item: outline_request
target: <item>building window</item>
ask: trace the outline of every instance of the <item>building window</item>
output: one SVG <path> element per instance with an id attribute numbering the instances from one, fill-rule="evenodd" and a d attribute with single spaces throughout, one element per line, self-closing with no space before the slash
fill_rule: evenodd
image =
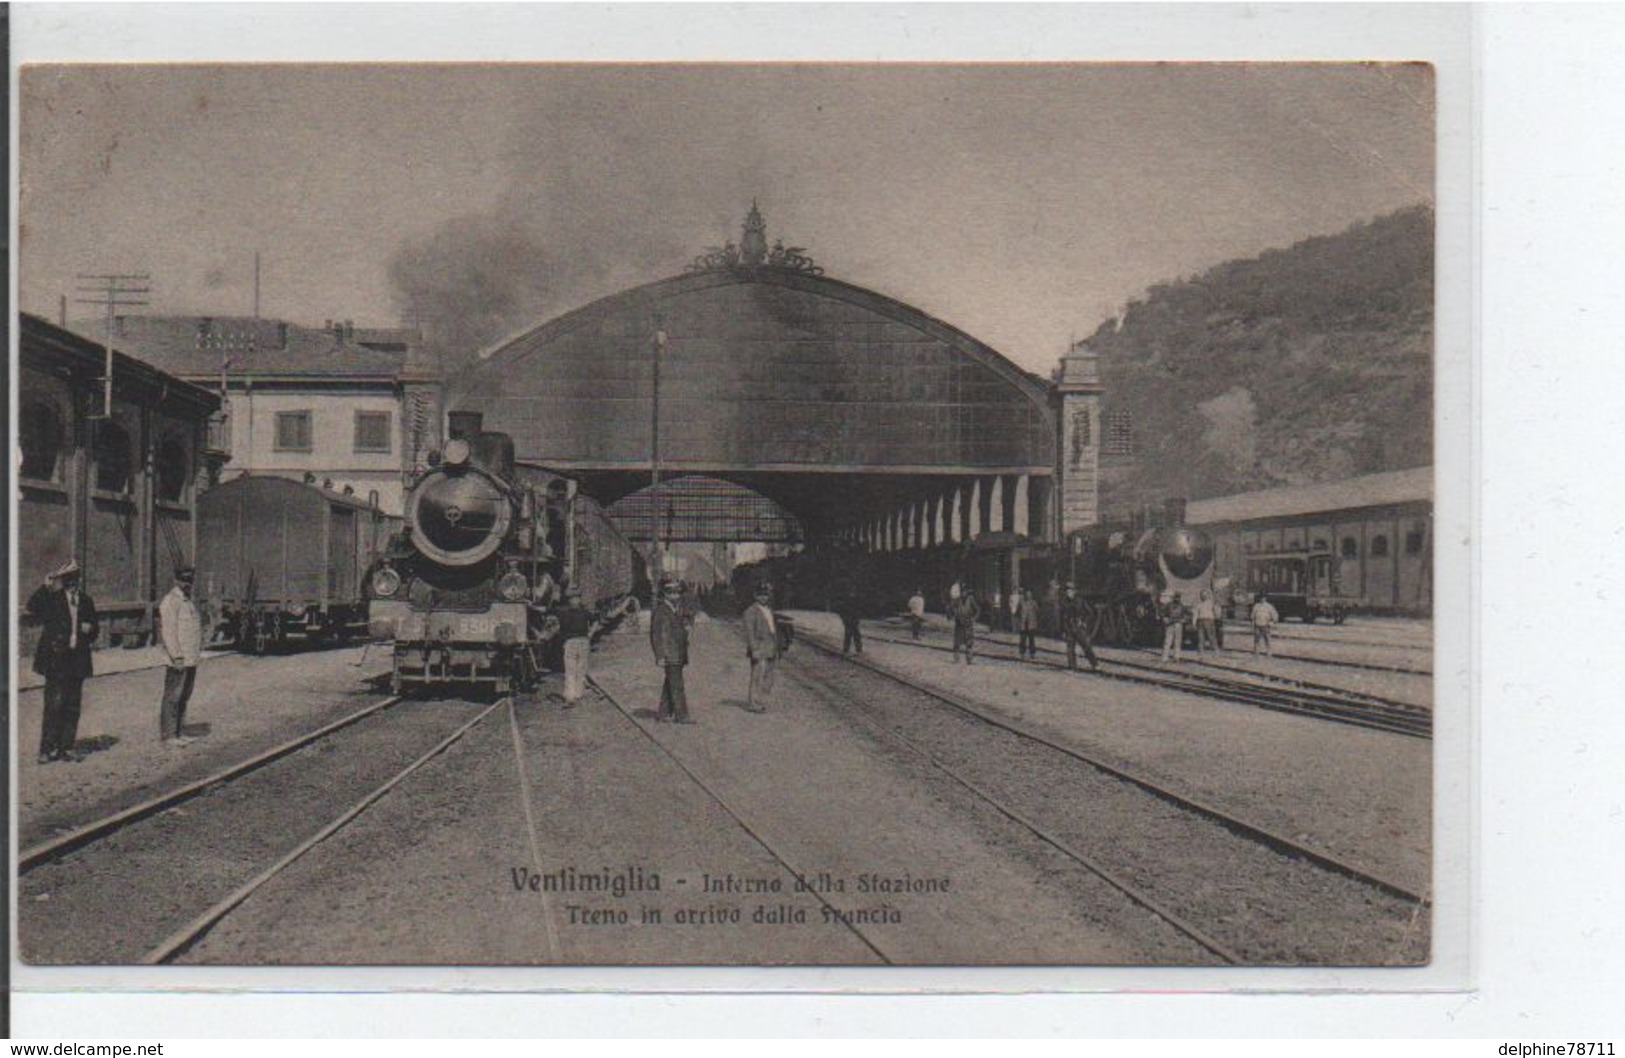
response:
<path id="1" fill-rule="evenodd" d="M 1380 534 L 1373 537 L 1371 543 L 1371 553 L 1373 557 L 1384 557 L 1388 555 L 1389 548 L 1388 539 L 1385 535 Z"/>
<path id="2" fill-rule="evenodd" d="M 19 425 L 19 445 L 21 453 L 20 477 L 44 481 L 56 481 L 63 442 L 63 429 L 62 418 L 55 405 L 46 401 L 34 400 L 26 403 L 20 408 Z"/>
<path id="3" fill-rule="evenodd" d="M 391 414 L 387 412 L 359 411 L 355 413 L 355 433 L 354 450 L 359 453 L 387 453 L 391 451 Z"/>
<path id="4" fill-rule="evenodd" d="M 275 450 L 308 452 L 312 450 L 312 416 L 310 411 L 277 412 L 275 420 Z"/>
<path id="5" fill-rule="evenodd" d="M 1406 535 L 1404 547 L 1407 555 L 1418 555 L 1423 551 L 1424 537 L 1424 531 L 1423 526 L 1419 523 L 1412 526 Z"/>
<path id="6" fill-rule="evenodd" d="M 1341 541 L 1341 557 L 1348 559 L 1359 558 L 1359 544 L 1357 539 L 1352 536 L 1344 536 Z"/>
<path id="7" fill-rule="evenodd" d="M 448 417 L 448 431 L 450 439 L 469 438 L 483 431 L 483 414 L 479 412 L 461 411 L 451 411 Z"/>
<path id="8" fill-rule="evenodd" d="M 1132 415 L 1128 410 L 1109 412 L 1104 416 L 1103 452 L 1108 455 L 1132 456 L 1135 450 Z"/>
<path id="9" fill-rule="evenodd" d="M 116 422 L 103 420 L 96 422 L 94 436 L 95 488 L 104 492 L 126 494 L 131 490 L 133 447 L 129 432 Z"/>
<path id="10" fill-rule="evenodd" d="M 184 499 L 186 487 L 190 474 L 190 460 L 185 446 L 173 437 L 162 442 L 157 450 L 155 462 L 156 485 L 159 499 L 171 502 L 180 502 Z"/>

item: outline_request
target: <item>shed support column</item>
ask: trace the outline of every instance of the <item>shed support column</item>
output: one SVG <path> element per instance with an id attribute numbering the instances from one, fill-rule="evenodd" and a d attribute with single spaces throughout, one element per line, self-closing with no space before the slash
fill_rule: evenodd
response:
<path id="1" fill-rule="evenodd" d="M 988 517 L 987 528 L 989 532 L 1000 532 L 1007 529 L 1004 517 L 1004 480 L 1002 475 L 989 479 L 991 483 L 988 492 Z"/>
<path id="2" fill-rule="evenodd" d="M 983 531 L 982 513 L 983 497 L 981 479 L 975 479 L 972 484 L 970 493 L 968 522 L 966 530 L 966 538 L 973 542 Z"/>
<path id="3" fill-rule="evenodd" d="M 1017 478 L 1013 494 L 1013 531 L 1018 535 L 1031 536 L 1030 505 L 1030 475 L 1022 475 Z"/>
<path id="4" fill-rule="evenodd" d="M 1037 539 L 1054 540 L 1056 528 L 1053 517 L 1051 498 L 1053 493 L 1053 481 L 1048 478 L 1031 478 L 1029 485 L 1029 523 L 1031 535 Z"/>

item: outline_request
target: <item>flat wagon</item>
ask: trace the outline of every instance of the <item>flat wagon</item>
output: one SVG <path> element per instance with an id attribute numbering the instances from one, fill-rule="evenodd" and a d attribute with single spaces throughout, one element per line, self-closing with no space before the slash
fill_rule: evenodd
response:
<path id="1" fill-rule="evenodd" d="M 245 476 L 211 489 L 200 497 L 198 507 L 197 590 L 209 612 L 215 636 L 257 653 L 297 644 L 343 642 L 367 632 L 366 575 L 376 556 L 385 551 L 391 535 L 400 529 L 401 519 L 385 514 L 373 503 L 332 490 L 277 477 Z"/>

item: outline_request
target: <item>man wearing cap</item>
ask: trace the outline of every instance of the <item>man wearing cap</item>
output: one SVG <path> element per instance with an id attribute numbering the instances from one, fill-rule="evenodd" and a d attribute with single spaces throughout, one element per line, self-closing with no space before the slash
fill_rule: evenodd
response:
<path id="1" fill-rule="evenodd" d="M 563 605 L 556 614 L 559 624 L 559 634 L 563 642 L 564 686 L 564 707 L 571 708 L 580 700 L 584 692 L 589 666 L 591 637 L 593 630 L 592 615 L 583 607 L 579 590 L 572 587 L 565 592 Z"/>
<path id="2" fill-rule="evenodd" d="M 43 718 L 38 763 L 43 764 L 56 760 L 75 761 L 82 759 L 74 750 L 81 708 L 83 681 L 92 674 L 91 646 L 98 634 L 99 624 L 93 600 L 81 588 L 81 569 L 72 559 L 52 573 L 31 596 L 26 606 L 27 612 L 43 624 L 33 663 L 34 671 L 45 678 Z"/>
<path id="3" fill-rule="evenodd" d="M 683 679 L 683 670 L 688 661 L 688 628 L 681 607 L 681 584 L 672 577 L 662 579 L 661 597 L 652 608 L 650 632 L 651 644 L 657 664 L 663 668 L 664 678 L 660 703 L 656 719 L 660 722 L 694 723 L 689 715 Z"/>
<path id="4" fill-rule="evenodd" d="M 1068 669 L 1076 671 L 1077 667 L 1077 650 L 1081 647 L 1092 671 L 1099 671 L 1099 663 L 1092 649 L 1091 620 L 1092 615 L 1089 608 L 1079 596 L 1071 583 L 1063 588 L 1061 607 L 1061 630 L 1067 645 Z"/>
<path id="5" fill-rule="evenodd" d="M 773 688 L 776 662 L 779 656 L 779 643 L 778 632 L 770 606 L 771 586 L 763 583 L 756 588 L 753 604 L 745 610 L 744 619 L 747 654 L 751 667 L 747 704 L 748 711 L 755 713 L 766 713 L 767 699 Z"/>
<path id="6" fill-rule="evenodd" d="M 174 585 L 159 604 L 161 639 L 167 658 L 160 722 L 160 739 L 174 748 L 184 746 L 194 740 L 183 735 L 185 711 L 195 683 L 196 672 L 201 656 L 203 635 L 201 618 L 192 597 L 195 572 L 190 566 L 176 569 Z"/>

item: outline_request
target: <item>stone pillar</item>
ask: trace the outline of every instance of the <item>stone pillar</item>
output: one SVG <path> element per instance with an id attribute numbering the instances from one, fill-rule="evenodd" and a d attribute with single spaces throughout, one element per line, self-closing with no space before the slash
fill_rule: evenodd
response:
<path id="1" fill-rule="evenodd" d="M 1097 523 L 1099 519 L 1099 455 L 1102 430 L 1101 415 L 1101 387 L 1098 368 L 1098 355 L 1081 343 L 1072 348 L 1061 360 L 1060 379 L 1056 387 L 1058 437 L 1059 534 Z"/>

